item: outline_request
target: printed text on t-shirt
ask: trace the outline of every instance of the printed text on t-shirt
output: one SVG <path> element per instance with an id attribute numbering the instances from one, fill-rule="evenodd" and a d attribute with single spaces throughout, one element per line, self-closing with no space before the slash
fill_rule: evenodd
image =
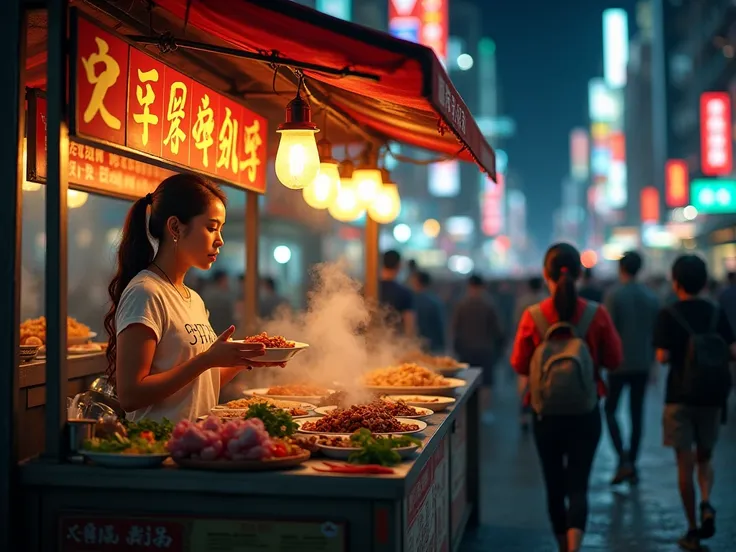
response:
<path id="1" fill-rule="evenodd" d="M 188 343 L 193 346 L 199 344 L 211 344 L 218 338 L 209 324 L 185 324 L 185 328 L 187 332 L 193 339 Z"/>

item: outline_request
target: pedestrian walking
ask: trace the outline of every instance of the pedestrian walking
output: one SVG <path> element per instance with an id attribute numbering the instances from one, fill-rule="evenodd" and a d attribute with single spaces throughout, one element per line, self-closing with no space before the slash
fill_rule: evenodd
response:
<path id="1" fill-rule="evenodd" d="M 627 252 L 619 261 L 619 285 L 613 288 L 606 298 L 606 306 L 622 341 L 623 349 L 623 362 L 619 369 L 609 374 L 608 381 L 608 394 L 605 401 L 605 412 L 611 440 L 619 460 L 617 471 L 610 484 L 616 485 L 626 482 L 634 484 L 638 482 L 638 472 L 636 466 L 642 434 L 644 401 L 655 359 L 651 337 L 659 308 L 659 302 L 655 294 L 636 279 L 643 266 L 642 257 L 636 252 Z M 631 433 L 628 447 L 624 447 L 622 436 L 616 415 L 621 394 L 628 387 L 629 397 L 629 413 Z"/>
<path id="2" fill-rule="evenodd" d="M 708 284 L 707 264 L 699 257 L 694 255 L 683 255 L 674 262 L 672 269 L 673 288 L 678 298 L 677 302 L 660 310 L 653 335 L 657 358 L 660 362 L 669 364 L 663 419 L 664 445 L 674 449 L 677 463 L 679 489 L 689 529 L 677 542 L 685 550 L 700 550 L 700 540 L 712 537 L 715 533 L 716 510 L 711 503 L 711 493 L 714 481 L 712 458 L 718 438 L 720 424 L 724 421 L 726 403 L 731 387 L 729 363 L 736 355 L 734 333 L 725 312 L 714 303 L 701 297 Z M 698 526 L 696 512 L 696 495 L 693 477 L 696 467 L 698 485 L 700 492 L 700 525 Z"/>
<path id="3" fill-rule="evenodd" d="M 571 245 L 562 243 L 552 246 L 546 253 L 544 263 L 544 277 L 552 296 L 526 310 L 519 325 L 511 358 L 512 366 L 520 376 L 528 377 L 529 399 L 533 412 L 533 432 L 546 486 L 548 513 L 560 552 L 577 552 L 581 546 L 588 516 L 588 485 L 593 462 L 602 429 L 599 400 L 606 392 L 600 374 L 600 367 L 616 369 L 623 359 L 620 339 L 605 306 L 579 298 L 575 284 L 581 275 L 580 253 Z"/>

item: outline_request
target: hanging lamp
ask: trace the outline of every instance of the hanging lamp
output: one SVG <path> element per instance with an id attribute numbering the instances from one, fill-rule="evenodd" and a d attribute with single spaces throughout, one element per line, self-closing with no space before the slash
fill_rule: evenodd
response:
<path id="1" fill-rule="evenodd" d="M 401 209 L 401 203 L 397 185 L 392 180 L 389 171 L 385 169 L 381 169 L 382 181 L 382 185 L 368 209 L 369 216 L 376 222 L 380 224 L 388 224 L 395 221 L 399 216 Z"/>
<path id="2" fill-rule="evenodd" d="M 289 189 L 302 189 L 310 185 L 320 171 L 320 160 L 314 135 L 320 130 L 311 120 L 311 109 L 308 102 L 300 95 L 304 77 L 300 75 L 295 98 L 286 106 L 285 122 L 279 125 L 277 131 L 281 136 L 275 162 L 275 172 L 280 182 Z"/>
<path id="3" fill-rule="evenodd" d="M 354 183 L 352 179 L 353 169 L 353 164 L 350 160 L 346 160 L 341 164 L 340 179 L 340 184 L 337 195 L 332 203 L 328 206 L 328 211 L 333 218 L 341 222 L 351 222 L 356 220 L 362 216 L 365 211 L 358 200 Z"/>
<path id="4" fill-rule="evenodd" d="M 315 178 L 307 187 L 303 189 L 303 198 L 307 204 L 316 209 L 326 209 L 332 204 L 337 196 L 340 185 L 340 180 L 339 163 L 332 156 L 332 146 L 327 137 L 327 116 L 325 112 L 324 131 L 326 136 L 318 142 L 317 145 L 320 161 L 320 167 L 318 175 Z"/>
<path id="5" fill-rule="evenodd" d="M 381 172 L 378 166 L 378 156 L 372 143 L 368 143 L 363 152 L 360 163 L 353 173 L 353 178 L 359 202 L 364 208 L 368 208 L 376 197 L 381 188 L 383 182 Z"/>

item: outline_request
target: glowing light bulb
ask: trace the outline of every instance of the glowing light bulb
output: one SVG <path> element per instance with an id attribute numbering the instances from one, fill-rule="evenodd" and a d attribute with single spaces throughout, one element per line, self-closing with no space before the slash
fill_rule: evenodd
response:
<path id="1" fill-rule="evenodd" d="M 364 208 L 368 208 L 377 196 L 382 188 L 383 182 L 380 169 L 356 169 L 353 173 L 352 178 L 355 185 L 358 200 Z"/>
<path id="2" fill-rule="evenodd" d="M 297 130 L 285 129 L 280 131 L 281 137 L 275 162 L 275 171 L 280 182 L 289 189 L 303 189 L 313 182 L 320 170 L 320 160 L 314 136 L 317 130 L 309 129 L 301 129 Z"/>
<path id="3" fill-rule="evenodd" d="M 83 206 L 87 202 L 88 198 L 88 193 L 72 189 L 68 189 L 67 194 L 67 208 L 72 209 L 77 208 Z"/>
<path id="4" fill-rule="evenodd" d="M 391 183 L 387 183 L 382 186 L 368 210 L 369 216 L 376 222 L 380 224 L 388 224 L 394 221 L 400 213 L 401 207 L 400 199 L 397 186 Z"/>
<path id="5" fill-rule="evenodd" d="M 337 163 L 320 163 L 320 172 L 310 185 L 303 189 L 303 198 L 308 205 L 316 209 L 327 209 L 334 201 L 337 196 L 341 182 Z"/>
<path id="6" fill-rule="evenodd" d="M 351 222 L 358 219 L 363 214 L 364 210 L 361 206 L 358 200 L 354 184 L 351 179 L 342 179 L 335 200 L 328 206 L 328 211 L 332 217 L 341 222 Z"/>

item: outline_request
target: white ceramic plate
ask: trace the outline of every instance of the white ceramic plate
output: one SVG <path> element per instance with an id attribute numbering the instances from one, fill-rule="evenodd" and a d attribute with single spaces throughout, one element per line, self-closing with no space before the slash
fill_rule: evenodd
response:
<path id="1" fill-rule="evenodd" d="M 466 370 L 471 366 L 466 363 L 457 363 L 457 365 L 452 367 L 442 367 L 424 366 L 427 368 L 439 374 L 446 376 L 451 376 L 459 373 L 464 370 Z"/>
<path id="2" fill-rule="evenodd" d="M 288 348 L 266 348 L 264 355 L 254 358 L 259 362 L 287 362 L 297 354 L 308 348 L 309 344 L 294 341 L 294 347 Z M 232 340 L 238 342 L 243 340 Z"/>
<path id="3" fill-rule="evenodd" d="M 425 408 L 413 407 L 413 405 L 408 405 L 414 408 L 418 411 L 418 415 L 407 416 L 403 416 L 404 418 L 417 419 L 424 419 L 430 417 L 435 413 L 431 409 Z M 332 406 L 327 406 L 315 408 L 314 412 L 323 416 L 328 414 L 337 408 L 337 406 L 331 405 Z"/>
<path id="4" fill-rule="evenodd" d="M 115 468 L 151 468 L 160 466 L 170 455 L 168 453 L 162 454 L 137 455 L 133 454 L 105 453 L 86 451 L 81 451 L 82 455 L 96 464 L 104 467 Z"/>
<path id="5" fill-rule="evenodd" d="M 425 396 L 413 394 L 414 395 L 389 395 L 384 398 L 395 401 L 402 400 L 407 404 L 414 407 L 420 407 L 430 409 L 435 412 L 439 412 L 444 410 L 455 403 L 456 399 L 451 397 L 437 396 Z"/>
<path id="6" fill-rule="evenodd" d="M 315 403 L 320 401 L 324 397 L 335 392 L 333 389 L 327 389 L 327 395 L 311 396 L 302 396 L 280 395 L 269 395 L 268 392 L 269 388 L 258 388 L 256 389 L 249 389 L 242 392 L 247 396 L 260 396 L 272 399 L 307 403 Z"/>
<path id="7" fill-rule="evenodd" d="M 99 353 L 104 351 L 103 347 L 98 344 L 81 344 L 79 345 L 70 345 L 67 350 L 69 355 L 81 355 Z"/>
<path id="8" fill-rule="evenodd" d="M 279 408 L 299 408 L 310 411 L 314 411 L 317 407 L 312 403 L 290 400 L 277 400 L 263 397 L 270 404 Z M 216 405 L 213 410 L 223 409 L 228 410 L 239 410 L 243 408 L 228 407 L 226 403 Z M 274 400 L 274 403 L 270 402 Z"/>
<path id="9" fill-rule="evenodd" d="M 221 416 L 227 418 L 244 418 L 249 409 L 244 409 L 222 408 L 215 407 L 211 410 L 211 414 L 217 416 Z M 292 419 L 298 419 L 305 418 L 313 416 L 312 409 L 309 409 L 306 414 L 300 415 L 292 415 Z M 197 419 L 206 419 L 208 416 L 203 416 Z M 225 413 L 229 414 L 226 416 L 223 414 Z"/>
<path id="10" fill-rule="evenodd" d="M 351 453 L 361 450 L 360 448 L 335 447 L 318 444 L 318 447 L 321 453 L 330 458 L 342 460 L 347 460 Z M 420 448 L 419 445 L 413 445 L 406 447 L 401 447 L 392 449 L 399 453 L 399 454 L 402 459 L 408 459 L 412 457 L 416 451 Z"/>
<path id="11" fill-rule="evenodd" d="M 410 424 L 418 426 L 418 429 L 410 431 L 386 433 L 375 433 L 375 435 L 407 435 L 419 433 L 423 431 L 427 428 L 427 423 L 421 420 L 397 417 L 396 420 L 404 424 Z M 303 425 L 308 422 L 315 422 L 323 418 L 319 416 L 311 417 L 299 419 L 296 423 L 298 424 L 300 433 L 310 434 L 335 436 L 337 435 L 349 437 L 350 434 L 344 433 L 332 433 L 321 431 L 310 431 L 302 429 Z"/>
<path id="12" fill-rule="evenodd" d="M 410 387 L 388 386 L 365 386 L 365 389 L 373 392 L 382 394 L 423 395 L 431 395 L 452 396 L 456 389 L 466 386 L 467 382 L 465 380 L 456 378 L 446 378 L 448 384 L 444 386 L 428 386 Z"/>

